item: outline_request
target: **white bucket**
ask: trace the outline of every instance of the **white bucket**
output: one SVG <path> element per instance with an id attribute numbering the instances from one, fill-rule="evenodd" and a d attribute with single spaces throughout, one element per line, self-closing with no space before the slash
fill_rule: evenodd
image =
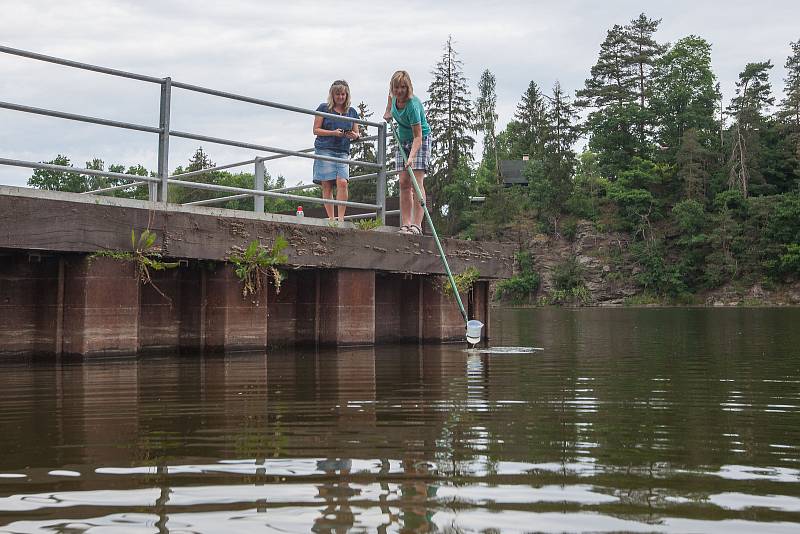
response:
<path id="1" fill-rule="evenodd" d="M 481 340 L 481 332 L 484 325 L 483 323 L 477 320 L 471 320 L 467 322 L 466 329 L 466 334 L 467 342 L 473 345 L 478 344 Z"/>

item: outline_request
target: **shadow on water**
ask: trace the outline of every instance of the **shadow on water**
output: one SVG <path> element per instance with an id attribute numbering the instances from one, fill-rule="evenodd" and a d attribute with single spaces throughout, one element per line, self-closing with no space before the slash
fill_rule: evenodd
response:
<path id="1" fill-rule="evenodd" d="M 312 351 L 294 350 L 185 357 L 162 355 L 110 361 L 6 362 L 0 371 L 0 532 L 79 532 L 108 529 L 174 532 L 265 531 L 480 531 L 797 532 L 800 521 L 800 315 L 795 309 L 647 309 L 579 310 L 497 310 L 492 321 L 492 345 L 545 347 L 541 353 L 491 355 L 466 352 L 463 345 L 378 347 Z"/>

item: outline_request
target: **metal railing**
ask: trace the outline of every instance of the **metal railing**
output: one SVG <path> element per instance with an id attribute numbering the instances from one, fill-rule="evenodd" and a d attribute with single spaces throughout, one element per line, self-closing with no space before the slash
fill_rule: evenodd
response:
<path id="1" fill-rule="evenodd" d="M 85 194 L 98 194 L 148 184 L 150 200 L 166 203 L 170 185 L 229 193 L 223 197 L 188 203 L 195 205 L 209 204 L 245 198 L 254 198 L 254 212 L 263 213 L 265 197 L 367 209 L 384 225 L 386 216 L 385 201 L 387 176 L 398 174 L 386 170 L 386 139 L 388 135 L 387 124 L 317 111 L 175 81 L 169 77 L 160 78 L 68 60 L 4 46 L 0 46 L 0 53 L 8 54 L 79 69 L 160 85 L 159 123 L 157 127 L 76 114 L 0 101 L 0 108 L 27 113 L 124 129 L 141 131 L 158 135 L 157 177 L 149 177 L 4 158 L 0 158 L 0 164 L 14 166 L 107 177 L 129 181 L 129 183 L 92 190 Z M 377 128 L 377 136 L 364 138 L 363 142 L 377 140 L 377 163 L 324 156 L 313 154 L 313 149 L 293 150 L 175 130 L 170 129 L 172 94 L 174 88 L 296 113 L 332 118 Z M 353 177 L 350 181 L 377 178 L 375 204 L 300 196 L 290 192 L 319 186 L 312 184 L 264 190 L 266 170 L 263 162 L 284 157 L 296 157 L 335 162 L 370 169 L 375 169 L 376 173 Z M 276 154 L 268 157 L 258 156 L 248 160 L 175 175 L 169 174 L 169 142 L 172 137 L 188 139 Z M 249 164 L 254 164 L 254 188 L 252 189 L 189 181 L 189 177 Z"/>

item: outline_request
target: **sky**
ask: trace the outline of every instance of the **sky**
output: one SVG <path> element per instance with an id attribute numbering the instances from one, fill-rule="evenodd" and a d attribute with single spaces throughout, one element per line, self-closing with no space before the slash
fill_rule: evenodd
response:
<path id="1" fill-rule="evenodd" d="M 796 0 L 735 0 L 650 2 L 621 0 L 495 1 L 455 0 L 342 2 L 247 0 L 208 1 L 38 0 L 0 0 L 4 21 L 0 45 L 78 61 L 178 81 L 312 109 L 325 100 L 331 81 L 344 77 L 350 84 L 354 105 L 363 100 L 380 120 L 386 103 L 389 76 L 400 68 L 410 72 L 416 93 L 425 101 L 432 71 L 451 35 L 474 100 L 480 75 L 487 68 L 495 75 L 500 129 L 513 117 L 515 106 L 531 80 L 549 90 L 557 79 L 570 95 L 582 87 L 608 29 L 637 17 L 641 12 L 662 22 L 655 38 L 668 43 L 694 33 L 712 43 L 712 63 L 727 101 L 733 93 L 737 76 L 747 62 L 773 60 L 772 88 L 780 100 L 790 42 L 800 40 L 800 3 Z M 159 89 L 156 85 L 0 54 L 0 101 L 149 125 L 158 126 Z M 93 158 L 156 170 L 157 135 L 0 110 L 0 158 L 47 161 L 63 153 L 78 167 Z M 313 117 L 174 89 L 171 126 L 176 130 L 289 149 L 313 147 Z M 175 138 L 171 139 L 170 168 L 185 164 L 200 144 L 217 165 L 253 158 L 254 151 Z M 311 159 L 287 158 L 266 163 L 271 176 L 283 175 L 288 185 L 311 182 Z M 25 185 L 31 170 L 0 165 L 0 185 Z"/>

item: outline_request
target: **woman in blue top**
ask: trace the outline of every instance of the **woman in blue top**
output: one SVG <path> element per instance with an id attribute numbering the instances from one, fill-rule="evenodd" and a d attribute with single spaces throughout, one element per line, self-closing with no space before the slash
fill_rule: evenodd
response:
<path id="1" fill-rule="evenodd" d="M 349 159 L 350 141 L 359 138 L 358 124 L 347 120 L 316 116 L 314 121 L 313 132 L 316 137 L 315 144 L 315 154 L 343 159 Z M 313 182 L 321 185 L 323 198 L 332 199 L 334 183 L 336 186 L 336 200 L 344 201 L 348 199 L 349 164 L 319 160 L 315 160 L 313 168 Z M 330 88 L 327 103 L 319 104 L 317 111 L 349 117 L 358 118 L 356 110 L 350 106 L 351 98 L 349 87 L 345 80 L 335 80 Z M 325 209 L 330 220 L 335 220 L 333 205 L 325 204 Z M 339 205 L 337 210 L 338 220 L 343 222 L 346 206 Z"/>
<path id="2" fill-rule="evenodd" d="M 413 93 L 413 87 L 409 74 L 402 70 L 394 73 L 390 81 L 390 92 L 387 103 L 384 119 L 388 121 L 393 118 L 397 123 L 397 133 L 422 194 L 422 201 L 425 201 L 424 179 L 429 167 L 431 147 L 430 130 L 421 101 Z M 422 235 L 421 225 L 425 214 L 423 210 L 414 199 L 415 193 L 411 179 L 403 162 L 399 147 L 395 152 L 395 170 L 399 171 L 401 224 L 400 233 Z"/>

